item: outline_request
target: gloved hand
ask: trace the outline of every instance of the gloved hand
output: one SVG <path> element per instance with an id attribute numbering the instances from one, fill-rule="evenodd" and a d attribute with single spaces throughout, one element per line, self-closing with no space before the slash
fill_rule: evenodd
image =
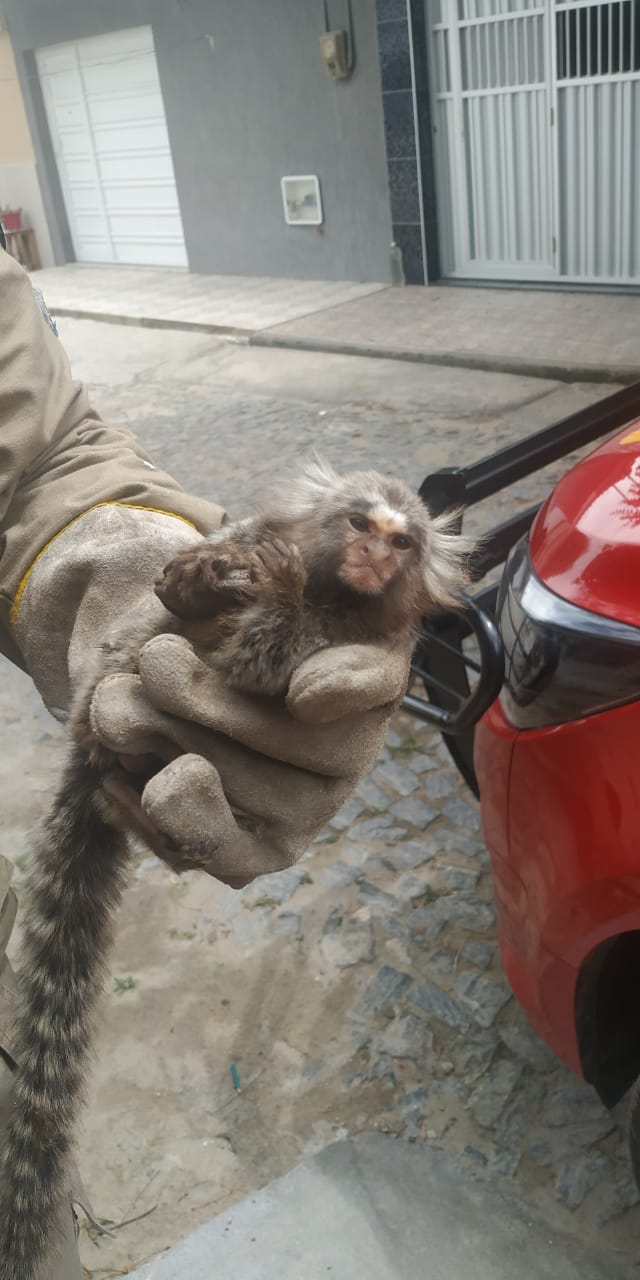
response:
<path id="1" fill-rule="evenodd" d="M 372 768 L 383 741 L 390 716 L 405 692 L 410 651 L 361 644 L 325 650 L 305 662 L 293 676 L 286 705 L 232 691 L 180 635 L 162 633 L 146 642 L 136 671 L 110 674 L 97 683 L 89 715 L 96 737 L 134 770 L 153 764 L 154 771 L 144 787 L 113 782 L 114 792 L 151 848 L 177 868 L 200 867 L 235 887 L 294 863 L 348 797 L 358 780 Z M 74 692 L 106 631 L 116 619 L 150 610 L 160 627 L 169 617 L 153 594 L 153 581 L 178 550 L 197 541 L 198 534 L 181 518 L 114 504 L 101 506 L 81 517 L 59 535 L 38 559 L 22 591 L 14 631 L 27 667 L 51 712 L 64 720 Z"/>

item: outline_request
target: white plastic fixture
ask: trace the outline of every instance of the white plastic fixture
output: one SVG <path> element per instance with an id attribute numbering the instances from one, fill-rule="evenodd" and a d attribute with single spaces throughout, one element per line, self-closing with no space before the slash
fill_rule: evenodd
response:
<path id="1" fill-rule="evenodd" d="M 281 187 L 285 219 L 287 225 L 320 225 L 323 220 L 323 216 L 319 182 L 317 175 L 296 175 L 281 177 Z"/>

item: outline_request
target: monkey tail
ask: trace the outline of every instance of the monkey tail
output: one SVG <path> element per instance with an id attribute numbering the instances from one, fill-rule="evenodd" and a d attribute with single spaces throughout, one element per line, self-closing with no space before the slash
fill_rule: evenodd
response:
<path id="1" fill-rule="evenodd" d="M 0 1166 L 0 1280 L 35 1280 L 45 1262 L 55 1258 L 56 1234 L 61 1222 L 66 1184 L 67 1157 L 71 1145 L 75 1113 L 83 1097 L 85 1072 L 89 1056 L 93 1009 L 100 994 L 112 936 L 112 920 L 123 891 L 128 854 L 126 838 L 107 819 L 100 774 L 80 748 L 74 747 L 69 755 L 60 788 L 34 850 L 19 972 L 16 1041 L 17 1069 L 13 1079 L 10 1116 Z"/>

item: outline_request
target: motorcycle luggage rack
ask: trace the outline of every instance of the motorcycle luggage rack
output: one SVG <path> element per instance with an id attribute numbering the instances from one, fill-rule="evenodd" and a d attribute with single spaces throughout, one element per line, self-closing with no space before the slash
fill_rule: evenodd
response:
<path id="1" fill-rule="evenodd" d="M 414 652 L 410 687 L 402 706 L 414 716 L 439 729 L 462 776 L 477 796 L 478 788 L 473 761 L 474 727 L 500 692 L 504 676 L 504 655 L 502 643 L 494 618 L 499 587 L 491 583 L 472 595 L 463 596 L 460 609 L 444 611 L 424 621 Z M 442 469 L 426 477 L 419 490 L 420 497 L 434 516 L 449 510 L 463 511 L 567 455 L 624 427 L 640 414 L 640 382 L 636 382 L 562 420 L 465 467 Z M 471 562 L 471 582 L 479 583 L 505 562 L 513 546 L 527 533 L 542 503 L 537 503 L 491 529 Z M 426 698 L 413 691 L 416 683 L 425 687 Z"/>

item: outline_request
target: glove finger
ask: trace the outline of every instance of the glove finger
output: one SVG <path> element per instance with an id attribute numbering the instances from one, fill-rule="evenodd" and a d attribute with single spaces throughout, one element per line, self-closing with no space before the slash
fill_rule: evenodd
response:
<path id="1" fill-rule="evenodd" d="M 286 702 L 288 709 L 295 718 L 306 723 L 334 723 L 347 717 L 383 708 L 394 709 L 406 691 L 409 679 L 410 653 L 409 649 L 390 649 L 370 644 L 352 644 L 321 651 L 302 663 L 292 676 Z"/>
<path id="2" fill-rule="evenodd" d="M 197 752 L 206 755 L 211 751 L 212 735 L 201 727 L 176 720 L 150 704 L 139 676 L 127 673 L 119 673 L 105 677 L 96 687 L 90 707 L 90 721 L 92 730 L 102 744 L 121 758 L 152 757 L 168 761 L 185 751 Z"/>
<path id="3" fill-rule="evenodd" d="M 142 811 L 170 845 L 179 848 L 187 866 L 195 866 L 235 887 L 240 887 L 260 875 L 281 870 L 292 863 L 302 850 L 284 842 L 273 846 L 266 831 L 262 831 L 259 838 L 250 832 L 239 827 L 226 798 L 219 774 L 213 765 L 197 755 L 182 755 L 154 776 L 147 784 L 142 795 Z"/>
<path id="4" fill-rule="evenodd" d="M 141 651 L 139 667 L 146 694 L 155 707 L 174 716 L 205 726 L 254 750 L 303 769 L 338 778 L 362 776 L 373 764 L 383 743 L 390 709 L 382 707 L 341 720 L 339 725 L 297 723 L 280 701 L 240 693 L 228 688 L 222 675 L 206 666 L 183 637 L 164 633 L 149 641 Z"/>
<path id="5" fill-rule="evenodd" d="M 197 755 L 213 763 L 220 773 L 225 793 L 236 813 L 242 812 L 255 830 L 260 821 L 272 832 L 274 842 L 281 844 L 292 829 L 303 832 L 308 843 L 344 802 L 352 789 L 353 777 L 344 778 L 319 774 L 246 749 L 240 742 L 164 713 L 150 704 L 140 678 L 134 675 L 122 673 L 106 677 L 96 688 L 90 711 L 92 728 L 99 741 L 120 758 L 147 755 L 168 762 L 185 753 Z"/>

